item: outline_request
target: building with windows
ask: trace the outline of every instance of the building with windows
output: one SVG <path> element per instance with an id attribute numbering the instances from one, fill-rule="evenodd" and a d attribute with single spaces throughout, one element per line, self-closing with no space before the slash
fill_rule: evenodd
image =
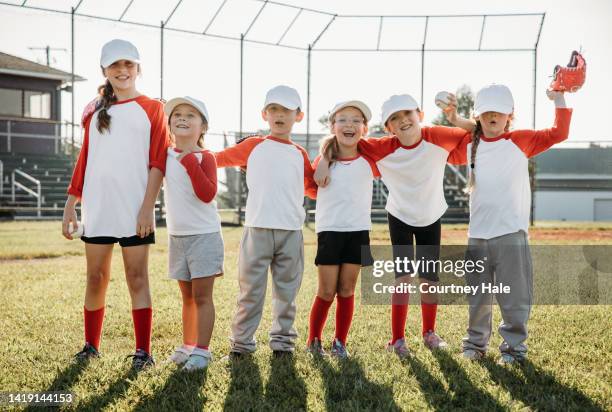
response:
<path id="1" fill-rule="evenodd" d="M 536 220 L 588 221 L 612 221 L 612 147 L 604 147 L 596 145 L 582 148 L 552 148 L 537 157 L 536 185 L 535 198 L 535 214 Z"/>
<path id="2" fill-rule="evenodd" d="M 71 74 L 63 71 L 15 56 L 0 52 L 0 153 L 58 154 L 60 149 L 60 140 L 62 123 L 61 96 L 62 91 L 70 91 Z M 79 76 L 75 76 L 75 81 L 81 81 L 86 80 Z"/>

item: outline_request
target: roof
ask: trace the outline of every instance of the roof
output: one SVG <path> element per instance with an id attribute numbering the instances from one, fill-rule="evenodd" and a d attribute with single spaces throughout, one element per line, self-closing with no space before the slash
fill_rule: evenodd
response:
<path id="1" fill-rule="evenodd" d="M 0 74 L 8 74 L 18 76 L 30 77 L 55 80 L 59 80 L 63 82 L 67 82 L 71 81 L 72 75 L 70 73 L 15 56 L 0 52 Z M 87 79 L 75 74 L 75 81 L 83 81 Z"/>
<path id="2" fill-rule="evenodd" d="M 612 175 L 612 147 L 601 147 L 596 146 L 585 148 L 553 148 L 543 153 L 536 157 L 538 175 L 547 174 L 580 175 Z"/>

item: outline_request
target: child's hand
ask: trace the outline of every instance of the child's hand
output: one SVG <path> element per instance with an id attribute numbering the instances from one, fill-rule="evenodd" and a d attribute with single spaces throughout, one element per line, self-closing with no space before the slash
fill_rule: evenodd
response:
<path id="1" fill-rule="evenodd" d="M 73 240 L 72 234 L 69 230 L 70 226 L 72 226 L 73 230 L 76 231 L 78 227 L 78 221 L 76 211 L 74 205 L 66 204 L 63 214 L 62 227 L 62 234 L 66 239 Z"/>
<path id="2" fill-rule="evenodd" d="M 149 235 L 153 230 L 154 217 L 153 208 L 142 206 L 138 214 L 137 221 L 137 228 L 136 232 L 139 237 L 143 238 Z"/>
<path id="3" fill-rule="evenodd" d="M 329 163 L 326 159 L 322 157 L 316 169 L 313 177 L 315 182 L 319 187 L 323 188 L 329 185 L 330 181 L 329 170 Z"/>
<path id="4" fill-rule="evenodd" d="M 451 124 L 455 125 L 457 121 L 458 117 L 457 108 L 457 100 L 455 95 L 451 93 L 449 93 L 448 100 L 449 98 L 449 103 L 448 105 L 443 111 L 447 119 Z"/>
<path id="5" fill-rule="evenodd" d="M 564 92 L 560 91 L 555 91 L 548 89 L 546 91 L 547 97 L 555 103 L 555 107 L 560 108 L 565 108 L 566 104 L 564 96 Z"/>

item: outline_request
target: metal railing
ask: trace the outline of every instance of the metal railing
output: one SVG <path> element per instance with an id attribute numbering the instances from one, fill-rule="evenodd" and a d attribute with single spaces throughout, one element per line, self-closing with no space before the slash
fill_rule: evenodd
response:
<path id="1" fill-rule="evenodd" d="M 466 178 L 457 167 L 449 163 L 447 165 L 452 172 L 454 173 L 455 177 L 455 178 L 459 180 L 465 185 L 467 184 L 467 180 Z"/>
<path id="2" fill-rule="evenodd" d="M 32 119 L 24 119 L 0 118 L 0 121 L 6 122 L 6 131 L 0 133 L 0 137 L 6 138 L 6 152 L 11 153 L 13 150 L 13 138 L 30 138 L 50 140 L 54 140 L 54 153 L 59 155 L 60 151 L 61 138 L 60 129 L 61 125 L 58 121 L 48 120 L 43 121 Z M 15 123 L 45 123 L 53 125 L 53 134 L 27 133 L 20 133 L 12 131 Z"/>
<path id="3" fill-rule="evenodd" d="M 41 203 L 42 199 L 41 192 L 41 184 L 39 180 L 24 172 L 16 168 L 11 174 L 11 196 L 12 202 L 15 202 L 15 188 L 20 189 L 24 191 L 37 199 L 37 217 L 41 217 Z M 32 182 L 36 185 L 36 191 L 33 190 L 21 183 L 16 180 L 16 174 Z"/>

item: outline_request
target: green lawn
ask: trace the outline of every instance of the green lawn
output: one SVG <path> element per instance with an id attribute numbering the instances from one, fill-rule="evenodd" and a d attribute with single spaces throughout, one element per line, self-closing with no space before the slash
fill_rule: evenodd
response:
<path id="1" fill-rule="evenodd" d="M 420 307 L 411 305 L 408 324 L 408 342 L 415 356 L 403 363 L 382 349 L 389 336 L 389 308 L 360 305 L 358 290 L 354 323 L 348 340 L 352 358 L 344 363 L 331 360 L 312 361 L 304 352 L 309 308 L 316 289 L 316 269 L 313 264 L 316 242 L 313 230 L 305 229 L 306 272 L 298 300 L 297 328 L 300 334 L 295 361 L 273 360 L 267 344 L 267 332 L 271 321 L 269 297 L 257 339 L 262 343 L 253 358 L 233 366 L 218 360 L 229 351 L 228 335 L 238 290 L 236 264 L 241 228 L 223 228 L 226 245 L 226 276 L 216 283 L 215 296 L 217 319 L 211 348 L 216 359 L 205 374 L 184 374 L 164 361 L 180 341 L 180 298 L 176 284 L 166 278 L 167 245 L 165 229 L 159 228 L 150 261 L 150 275 L 154 304 L 153 351 L 159 365 L 136 377 L 124 357 L 133 351 L 133 335 L 127 288 L 124 281 L 119 248 L 116 248 L 101 349 L 103 356 L 86 366 L 71 363 L 71 356 L 83 346 L 82 311 L 85 281 L 84 245 L 79 241 L 64 241 L 57 222 L 0 222 L 0 391 L 72 391 L 77 399 L 68 409 L 89 410 L 312 410 L 444 410 L 465 409 L 500 410 L 612 410 L 612 327 L 610 306 L 534 306 L 530 323 L 530 359 L 524 367 L 503 367 L 496 365 L 496 349 L 482 362 L 472 364 L 460 358 L 459 350 L 467 319 L 466 306 L 441 306 L 437 330 L 452 346 L 448 353 L 431 353 L 420 343 Z M 598 243 L 612 244 L 604 234 L 611 226 L 564 224 L 562 229 L 565 237 L 578 230 L 580 243 L 588 242 L 590 233 Z M 465 239 L 465 226 L 443 228 L 447 242 L 460 242 Z M 532 239 L 551 244 L 551 224 L 532 231 Z M 379 224 L 372 235 L 373 243 L 388 244 L 386 228 Z M 332 309 L 324 336 L 332 338 L 334 313 Z M 500 343 L 499 335 L 494 331 L 492 349 Z M 498 310 L 493 324 L 500 322 Z"/>

